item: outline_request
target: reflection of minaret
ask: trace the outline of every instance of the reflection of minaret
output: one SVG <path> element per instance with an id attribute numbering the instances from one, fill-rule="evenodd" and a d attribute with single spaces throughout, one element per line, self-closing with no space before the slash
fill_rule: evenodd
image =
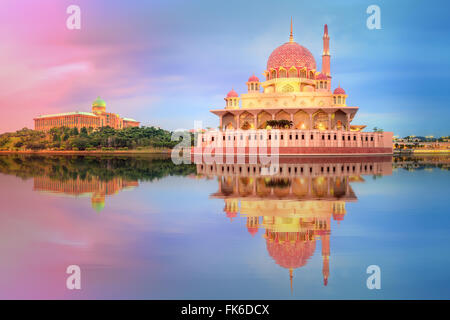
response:
<path id="1" fill-rule="evenodd" d="M 289 272 L 290 282 L 291 294 L 293 294 L 293 269 L 291 268 L 290 267 Z"/>
<path id="2" fill-rule="evenodd" d="M 330 238 L 329 234 L 327 234 L 321 236 L 322 248 L 323 270 L 322 268 L 323 275 L 324 285 L 327 286 L 329 274 L 329 267 L 330 247 Z"/>

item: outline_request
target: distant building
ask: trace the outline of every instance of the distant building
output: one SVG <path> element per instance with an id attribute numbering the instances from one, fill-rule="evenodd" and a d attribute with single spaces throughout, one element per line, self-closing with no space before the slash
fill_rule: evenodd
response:
<path id="1" fill-rule="evenodd" d="M 120 129 L 130 127 L 139 127 L 140 122 L 129 118 L 122 118 L 118 115 L 114 113 L 106 112 L 106 104 L 104 100 L 99 97 L 93 102 L 92 108 L 92 112 L 80 112 L 78 111 L 65 113 L 42 115 L 34 119 L 35 125 L 35 130 L 46 131 L 56 127 L 63 127 L 76 128 L 80 129 L 84 127 L 87 128 L 91 127 L 94 128 L 109 126 L 115 129 Z"/>
<path id="2" fill-rule="evenodd" d="M 139 186 L 139 182 L 136 180 L 127 180 L 120 177 L 114 177 L 108 181 L 101 181 L 98 177 L 89 175 L 87 179 L 82 179 L 78 178 L 74 179 L 61 180 L 53 179 L 46 175 L 34 177 L 34 185 L 33 190 L 43 192 L 59 193 L 68 196 L 80 197 L 85 196 L 90 196 L 92 208 L 96 211 L 99 212 L 103 210 L 105 206 L 105 197 L 115 195 L 121 190 L 134 188 Z"/>

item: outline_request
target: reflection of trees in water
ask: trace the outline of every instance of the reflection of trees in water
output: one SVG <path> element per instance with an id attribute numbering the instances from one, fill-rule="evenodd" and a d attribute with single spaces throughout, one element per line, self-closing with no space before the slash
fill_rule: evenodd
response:
<path id="1" fill-rule="evenodd" d="M 150 181 L 168 176 L 184 176 L 197 173 L 195 165 L 176 165 L 171 161 L 170 157 L 164 156 L 84 156 L 77 155 L 73 156 L 20 155 L 6 155 L 0 157 L 0 172 L 5 174 L 14 175 L 21 178 L 26 179 L 37 176 L 46 176 L 52 179 L 63 181 L 78 179 L 83 180 L 88 180 L 94 177 L 102 181 L 108 181 L 116 177 L 121 177 L 127 180 L 133 180 Z"/>
<path id="2" fill-rule="evenodd" d="M 423 170 L 437 168 L 443 170 L 450 170 L 450 155 L 437 155 L 431 154 L 429 155 L 398 156 L 393 158 L 393 168 L 403 169 L 408 171 L 419 170 Z"/>

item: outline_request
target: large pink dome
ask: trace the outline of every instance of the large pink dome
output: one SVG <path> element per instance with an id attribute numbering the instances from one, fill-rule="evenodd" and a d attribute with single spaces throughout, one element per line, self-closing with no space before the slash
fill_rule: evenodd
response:
<path id="1" fill-rule="evenodd" d="M 274 50 L 271 54 L 268 60 L 267 65 L 267 70 L 270 70 L 271 68 L 278 69 L 279 67 L 283 67 L 287 70 L 293 66 L 297 68 L 301 68 L 305 67 L 311 70 L 316 70 L 316 63 L 314 58 L 310 51 L 306 48 L 302 46 L 295 42 L 287 42 Z"/>

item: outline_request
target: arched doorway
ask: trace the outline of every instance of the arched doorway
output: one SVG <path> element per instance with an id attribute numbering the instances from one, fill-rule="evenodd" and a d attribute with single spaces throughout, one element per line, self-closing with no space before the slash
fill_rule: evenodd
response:
<path id="1" fill-rule="evenodd" d="M 266 121 L 271 120 L 272 120 L 272 116 L 267 112 L 265 111 L 263 111 L 259 113 L 257 117 L 257 125 L 258 129 L 265 129 L 266 127 Z"/>
<path id="2" fill-rule="evenodd" d="M 254 116 L 250 113 L 246 111 L 240 115 L 240 119 L 239 120 L 240 128 L 246 130 L 251 129 L 255 129 L 254 124 Z"/>
<path id="3" fill-rule="evenodd" d="M 298 110 L 294 115 L 294 127 L 297 129 L 306 130 L 310 129 L 309 126 L 309 114 L 302 110 Z"/>
<path id="4" fill-rule="evenodd" d="M 236 128 L 236 119 L 234 115 L 228 112 L 222 118 L 222 126 L 227 130 L 231 130 Z"/>
<path id="5" fill-rule="evenodd" d="M 314 129 L 323 130 L 328 130 L 328 114 L 323 111 L 324 110 L 320 110 L 313 114 L 313 127 Z"/>

